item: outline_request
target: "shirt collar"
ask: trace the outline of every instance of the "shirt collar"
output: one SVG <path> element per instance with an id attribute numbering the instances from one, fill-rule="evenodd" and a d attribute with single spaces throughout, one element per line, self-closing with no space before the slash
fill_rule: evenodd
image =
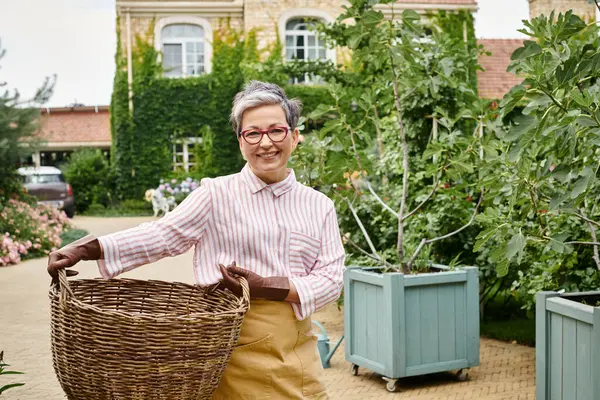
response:
<path id="1" fill-rule="evenodd" d="M 244 183 L 248 186 L 252 193 L 254 194 L 266 188 L 271 191 L 274 195 L 278 197 L 291 190 L 296 182 L 296 178 L 293 170 L 288 168 L 288 175 L 284 180 L 270 185 L 264 182 L 253 173 L 248 164 L 246 164 L 242 170 L 241 173 Z"/>

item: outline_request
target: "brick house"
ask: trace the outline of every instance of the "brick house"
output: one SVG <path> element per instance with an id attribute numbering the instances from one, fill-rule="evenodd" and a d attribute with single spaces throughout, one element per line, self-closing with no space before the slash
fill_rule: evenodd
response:
<path id="1" fill-rule="evenodd" d="M 172 77 L 183 77 L 211 73 L 212 45 L 213 30 L 226 18 L 233 28 L 247 30 L 258 28 L 257 36 L 259 49 L 274 41 L 278 34 L 284 44 L 284 59 L 330 59 L 335 61 L 339 55 L 336 50 L 329 50 L 307 27 L 311 20 L 334 21 L 342 10 L 343 1 L 321 0 L 228 0 L 213 1 L 207 0 L 116 0 L 116 6 L 119 17 L 123 54 L 127 55 L 129 80 L 133 80 L 131 66 L 131 47 L 137 34 L 144 38 L 153 22 L 154 26 L 151 38 L 156 49 L 161 52 L 165 75 Z M 43 111 L 42 134 L 48 144 L 31 158 L 35 165 L 54 165 L 75 149 L 83 147 L 96 147 L 108 152 L 110 145 L 110 128 L 108 106 L 47 109 Z M 480 39 L 479 43 L 493 54 L 481 57 L 480 62 L 485 70 L 478 73 L 479 94 L 482 98 L 499 99 L 513 86 L 521 81 L 516 75 L 506 72 L 512 52 L 522 44 L 522 39 Z M 588 20 L 594 19 L 597 14 L 596 6 L 584 0 L 529 0 L 531 18 L 543 13 L 548 15 L 552 9 L 562 13 L 571 8 L 579 15 Z M 393 7 L 394 13 L 408 8 L 421 13 L 439 10 L 453 11 L 462 10 L 477 11 L 477 0 L 397 0 Z M 380 4 L 379 8 L 388 17 L 392 17 L 392 6 Z M 187 162 L 184 148 L 175 151 L 184 167 Z"/>
<path id="2" fill-rule="evenodd" d="M 111 147 L 109 106 L 79 106 L 77 107 L 65 107 L 45 108 L 41 110 L 40 130 L 39 135 L 42 142 L 39 150 L 32 154 L 28 160 L 24 160 L 25 164 L 40 166 L 56 166 L 65 161 L 73 151 L 83 148 L 94 148 L 101 149 L 107 158 Z"/>

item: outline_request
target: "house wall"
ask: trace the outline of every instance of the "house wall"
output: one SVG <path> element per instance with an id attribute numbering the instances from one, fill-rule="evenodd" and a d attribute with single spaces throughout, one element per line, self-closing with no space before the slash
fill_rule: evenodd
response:
<path id="1" fill-rule="evenodd" d="M 576 15 L 587 21 L 595 20 L 596 14 L 596 7 L 594 4 L 590 4 L 587 0 L 529 0 L 530 14 L 530 18 L 534 18 L 543 15 L 549 16 L 554 9 L 555 14 L 564 13 L 569 10 L 572 9 Z"/>

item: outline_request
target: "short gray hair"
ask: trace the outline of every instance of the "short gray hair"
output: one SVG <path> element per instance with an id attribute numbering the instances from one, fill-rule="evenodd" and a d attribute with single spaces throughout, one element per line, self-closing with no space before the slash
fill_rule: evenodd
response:
<path id="1" fill-rule="evenodd" d="M 237 136 L 240 132 L 243 113 L 248 109 L 265 105 L 272 105 L 276 104 L 281 106 L 286 116 L 286 120 L 291 129 L 296 129 L 301 113 L 302 105 L 299 99 L 289 99 L 283 89 L 276 84 L 257 81 L 253 80 L 246 85 L 243 91 L 237 93 L 234 99 L 230 118 L 233 129 Z"/>

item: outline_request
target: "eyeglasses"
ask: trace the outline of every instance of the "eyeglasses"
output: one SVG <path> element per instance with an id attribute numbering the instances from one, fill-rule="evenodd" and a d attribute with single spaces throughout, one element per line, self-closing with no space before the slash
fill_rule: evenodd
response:
<path id="1" fill-rule="evenodd" d="M 286 137 L 290 128 L 283 126 L 276 126 L 263 130 L 254 128 L 245 130 L 241 132 L 238 136 L 243 137 L 246 142 L 253 145 L 261 142 L 265 133 L 272 142 L 282 142 Z"/>

